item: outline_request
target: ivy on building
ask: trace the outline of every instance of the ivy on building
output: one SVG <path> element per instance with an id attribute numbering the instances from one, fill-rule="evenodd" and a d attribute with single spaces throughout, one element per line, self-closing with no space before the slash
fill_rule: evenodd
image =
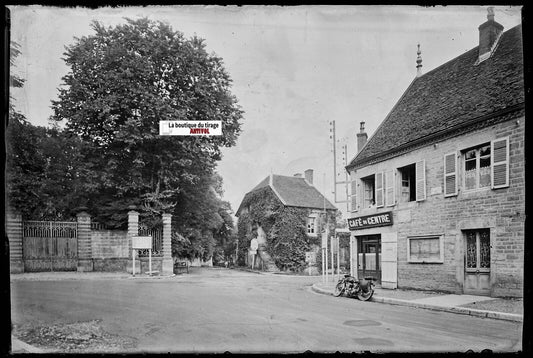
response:
<path id="1" fill-rule="evenodd" d="M 238 222 L 238 264 L 243 265 L 250 245 L 250 240 L 257 237 L 257 231 L 258 225 L 265 231 L 267 244 L 265 249 L 272 258 L 280 270 L 298 272 L 307 267 L 305 254 L 320 245 L 320 235 L 313 237 L 307 236 L 307 219 L 312 209 L 305 208 L 284 206 L 269 187 L 248 194 L 243 204 L 246 209 L 241 212 Z M 318 217 L 319 222 L 318 230 L 320 234 L 324 224 L 324 219 L 323 215 Z M 328 221 L 334 218 L 334 214 L 328 212 Z"/>

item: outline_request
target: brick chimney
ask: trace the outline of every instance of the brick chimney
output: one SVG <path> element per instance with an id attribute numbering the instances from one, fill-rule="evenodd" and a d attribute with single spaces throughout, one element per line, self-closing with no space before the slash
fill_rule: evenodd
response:
<path id="1" fill-rule="evenodd" d="M 313 185 L 313 169 L 308 169 L 304 172 L 305 178 L 305 179 L 309 184 Z"/>
<path id="2" fill-rule="evenodd" d="M 493 7 L 488 7 L 487 21 L 478 27 L 479 31 L 479 55 L 478 62 L 482 62 L 490 57 L 496 46 L 499 38 L 504 28 L 502 25 L 494 21 L 494 11 Z"/>
<path id="3" fill-rule="evenodd" d="M 366 144 L 368 136 L 364 129 L 364 126 L 365 122 L 363 121 L 361 122 L 360 123 L 360 132 L 356 134 L 357 138 L 357 153 L 359 153 L 365 144 Z"/>

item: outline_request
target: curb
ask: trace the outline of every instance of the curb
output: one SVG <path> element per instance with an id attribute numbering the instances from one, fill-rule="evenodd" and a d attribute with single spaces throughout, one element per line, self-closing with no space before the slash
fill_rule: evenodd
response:
<path id="1" fill-rule="evenodd" d="M 261 275 L 266 275 L 284 277 L 298 277 L 307 278 L 312 277 L 319 278 L 322 276 L 318 275 L 295 275 L 274 271 L 275 272 L 263 271 L 253 270 L 251 269 L 239 267 L 234 267 L 230 269 L 232 269 L 238 271 L 253 273 Z"/>
<path id="2" fill-rule="evenodd" d="M 486 311 L 461 307 L 444 307 L 414 302 L 406 300 L 396 299 L 384 297 L 379 297 L 373 296 L 371 302 L 381 303 L 426 309 L 437 311 L 443 311 L 453 313 L 473 316 L 478 317 L 496 319 L 517 322 L 523 322 L 523 316 L 518 314 L 505 313 L 492 311 Z M 334 296 L 332 292 L 321 288 L 313 284 L 311 289 L 317 293 Z"/>

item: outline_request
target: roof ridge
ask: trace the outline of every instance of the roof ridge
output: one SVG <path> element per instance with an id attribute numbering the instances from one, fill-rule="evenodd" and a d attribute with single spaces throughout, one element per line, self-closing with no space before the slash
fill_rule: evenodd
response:
<path id="1" fill-rule="evenodd" d="M 479 45 L 449 60 L 419 77 L 414 78 L 362 148 L 353 158 L 345 168 L 349 170 L 372 157 L 379 157 L 380 153 L 387 152 L 442 131 L 448 127 L 455 127 L 485 115 L 497 112 L 502 108 L 511 108 L 523 101 L 523 73 L 519 65 L 524 58 L 519 58 L 519 52 L 524 50 L 518 45 L 522 40 L 520 30 L 523 25 L 519 24 L 502 33 L 492 56 L 492 62 L 485 66 L 475 66 L 478 57 L 477 52 Z M 488 79 L 493 78 L 497 79 L 506 78 L 506 87 L 492 85 Z M 400 137 L 395 137 L 394 133 L 405 133 Z M 412 117 L 416 116 L 417 120 L 413 122 Z"/>
<path id="2" fill-rule="evenodd" d="M 479 44 L 474 47 L 468 50 L 467 50 L 460 54 L 443 63 L 431 70 L 426 73 L 422 74 L 419 78 L 421 78 L 447 65 L 452 62 L 457 60 L 472 51 L 477 50 L 479 51 Z M 502 32 L 498 38 L 498 40 L 496 44 L 497 45 L 494 49 L 494 53 L 495 52 L 498 46 L 503 40 L 503 36 L 512 30 L 523 25 L 519 24 Z"/>

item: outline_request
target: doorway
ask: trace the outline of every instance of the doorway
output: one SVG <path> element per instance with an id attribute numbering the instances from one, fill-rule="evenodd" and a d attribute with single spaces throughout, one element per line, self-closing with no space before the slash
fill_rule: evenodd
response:
<path id="1" fill-rule="evenodd" d="M 381 283 L 381 235 L 376 235 L 357 236 L 358 266 L 358 277 L 362 278 L 370 276 L 375 278 L 377 283 Z"/>
<path id="2" fill-rule="evenodd" d="M 490 295 L 490 267 L 491 263 L 490 256 L 490 229 L 481 229 L 477 230 L 464 230 L 465 240 L 465 268 L 464 291 L 465 294 L 483 295 Z"/>

